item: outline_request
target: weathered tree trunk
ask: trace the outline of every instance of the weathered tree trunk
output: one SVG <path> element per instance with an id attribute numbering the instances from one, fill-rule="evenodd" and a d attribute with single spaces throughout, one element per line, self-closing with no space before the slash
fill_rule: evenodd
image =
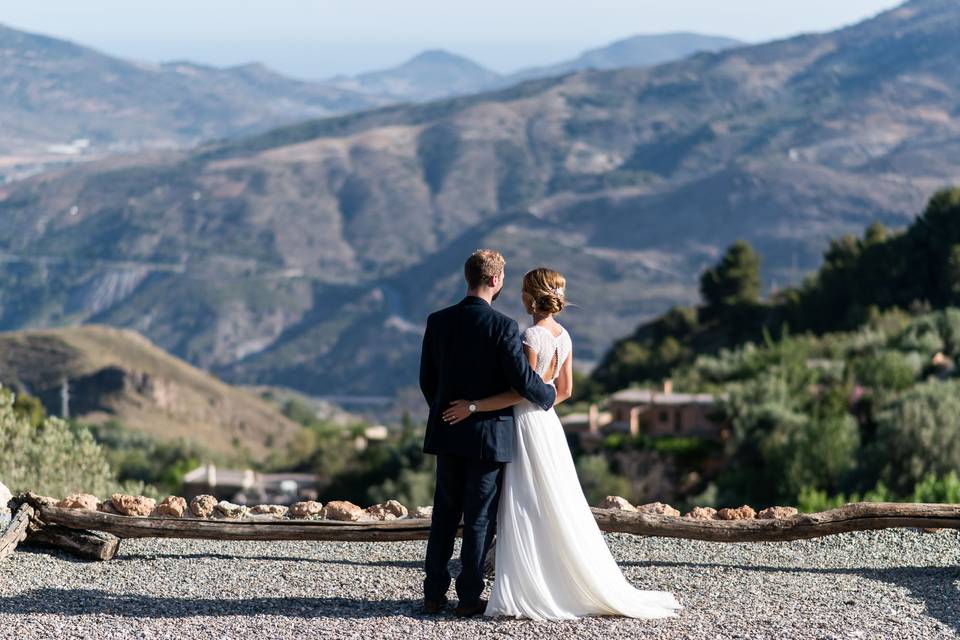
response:
<path id="1" fill-rule="evenodd" d="M 44 524 L 33 529 L 28 533 L 27 541 L 32 544 L 49 545 L 86 559 L 103 561 L 112 559 L 118 551 L 120 539 L 114 535 L 104 532 L 70 528 L 58 525 Z"/>
<path id="2" fill-rule="evenodd" d="M 25 539 L 35 510 L 29 504 L 21 504 L 14 514 L 13 518 L 5 530 L 0 533 L 0 561 L 14 552 L 20 542 Z"/>
<path id="3" fill-rule="evenodd" d="M 960 505 L 879 503 L 856 503 L 822 513 L 802 514 L 779 520 L 752 519 L 735 521 L 697 520 L 633 512 L 593 509 L 601 530 L 647 536 L 680 538 L 722 542 L 786 541 L 819 537 L 854 531 L 910 527 L 960 529 Z M 157 537 L 232 540 L 400 541 L 427 539 L 430 520 L 401 519 L 392 521 L 352 523 L 317 520 L 238 521 L 129 517 L 90 511 L 41 506 L 38 515 L 44 523 L 108 532 L 123 538 Z"/>
<path id="4" fill-rule="evenodd" d="M 109 560 L 115 556 L 119 547 L 120 539 L 110 533 L 86 530 L 86 527 L 70 527 L 58 525 L 44 520 L 41 515 L 45 508 L 54 508 L 52 499 L 31 493 L 27 493 L 16 497 L 15 501 L 30 509 L 29 522 L 26 533 L 26 541 L 31 544 L 38 544 L 51 546 L 86 559 L 97 560 Z"/>
<path id="5" fill-rule="evenodd" d="M 66 509 L 49 506 L 40 510 L 40 519 L 45 523 L 108 532 L 123 538 L 163 537 L 168 538 L 191 538 L 225 540 L 304 540 L 337 541 L 398 541 L 427 539 L 431 520 L 402 519 L 393 521 L 356 523 L 321 520 L 245 520 L 239 521 L 186 518 L 131 517 L 77 509 Z"/>
<path id="6" fill-rule="evenodd" d="M 619 511 L 594 509 L 594 514 L 601 529 L 608 532 L 619 532 L 645 536 L 666 537 L 722 542 L 765 542 L 788 541 L 821 537 L 849 532 L 893 528 L 960 528 L 960 505 L 942 504 L 875 503 L 853 503 L 825 512 L 810 514 L 799 514 L 788 518 L 772 520 L 754 519 L 729 521 L 713 520 L 695 520 L 666 516 Z"/>

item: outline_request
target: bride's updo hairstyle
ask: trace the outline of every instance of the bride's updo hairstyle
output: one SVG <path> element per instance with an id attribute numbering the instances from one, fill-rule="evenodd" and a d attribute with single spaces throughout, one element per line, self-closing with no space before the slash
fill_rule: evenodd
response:
<path id="1" fill-rule="evenodd" d="M 530 298 L 531 310 L 535 312 L 554 314 L 560 313 L 566 305 L 565 289 L 566 280 L 559 272 L 546 268 L 537 268 L 525 274 L 522 289 Z"/>

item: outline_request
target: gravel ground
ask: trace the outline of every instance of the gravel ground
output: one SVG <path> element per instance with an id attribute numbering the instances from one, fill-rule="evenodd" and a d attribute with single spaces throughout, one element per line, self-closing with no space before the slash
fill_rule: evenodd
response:
<path id="1" fill-rule="evenodd" d="M 813 541 L 787 543 L 727 544 L 610 535 L 606 537 L 628 578 L 639 588 L 672 590 L 686 607 L 679 618 L 655 621 L 602 617 L 559 623 L 483 619 L 459 620 L 451 614 L 429 618 L 420 614 L 421 561 L 425 543 L 331 543 L 271 542 L 225 543 L 171 540 L 127 540 L 117 558 L 107 563 L 80 562 L 58 552 L 23 548 L 0 565 L 0 638 L 365 638 L 535 638 L 542 640 L 557 638 L 953 638 L 960 624 L 960 536 L 954 531 L 931 534 L 893 530 L 840 535 Z"/>

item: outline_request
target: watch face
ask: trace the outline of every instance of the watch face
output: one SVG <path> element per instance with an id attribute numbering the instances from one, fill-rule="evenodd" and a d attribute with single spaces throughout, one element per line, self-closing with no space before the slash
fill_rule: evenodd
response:
<path id="1" fill-rule="evenodd" d="M 477 411 L 477 405 L 475 404 L 471 404 L 468 406 L 468 410 L 472 413 Z"/>

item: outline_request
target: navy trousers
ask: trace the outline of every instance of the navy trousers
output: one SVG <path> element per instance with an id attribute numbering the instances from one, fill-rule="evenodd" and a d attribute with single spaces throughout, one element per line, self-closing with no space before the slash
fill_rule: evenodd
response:
<path id="1" fill-rule="evenodd" d="M 440 454 L 437 458 L 437 473 L 432 520 L 425 562 L 424 596 L 427 600 L 440 601 L 445 597 L 451 581 L 448 565 L 453 553 L 455 539 L 461 516 L 464 523 L 461 548 L 461 570 L 456 582 L 456 590 L 461 605 L 473 605 L 479 600 L 485 586 L 484 575 L 484 560 L 496 529 L 496 518 L 501 488 L 504 463 L 472 459 Z"/>

